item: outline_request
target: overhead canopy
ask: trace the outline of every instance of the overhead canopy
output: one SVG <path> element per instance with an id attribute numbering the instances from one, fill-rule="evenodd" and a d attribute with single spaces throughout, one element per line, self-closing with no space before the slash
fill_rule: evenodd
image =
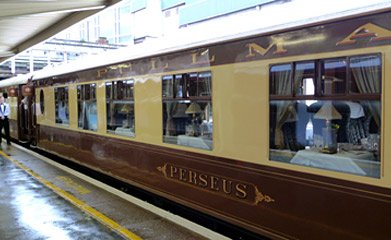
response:
<path id="1" fill-rule="evenodd" d="M 0 0 L 0 64 L 8 58 L 25 50 L 51 37 L 85 18 L 90 16 L 122 0 Z"/>

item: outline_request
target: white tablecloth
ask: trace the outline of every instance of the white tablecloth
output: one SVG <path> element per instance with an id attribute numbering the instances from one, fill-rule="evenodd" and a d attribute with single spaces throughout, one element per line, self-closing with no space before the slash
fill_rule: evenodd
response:
<path id="1" fill-rule="evenodd" d="M 184 135 L 179 135 L 177 139 L 177 143 L 178 145 L 187 146 L 198 148 L 211 150 L 212 148 L 212 140 L 206 139 L 202 137 L 196 137 Z"/>
<path id="2" fill-rule="evenodd" d="M 348 152 L 344 151 L 334 154 L 327 154 L 323 153 L 313 150 L 300 150 L 291 160 L 290 162 L 296 164 L 314 167 L 319 168 L 339 171 L 343 172 L 347 172 L 362 175 L 367 175 L 365 171 L 359 167 L 357 163 L 361 161 L 373 161 L 374 157 L 372 153 L 366 151 L 362 151 Z"/>

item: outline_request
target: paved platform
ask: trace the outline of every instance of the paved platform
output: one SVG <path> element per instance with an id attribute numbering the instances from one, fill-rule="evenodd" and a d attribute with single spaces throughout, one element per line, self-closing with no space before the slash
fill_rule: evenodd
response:
<path id="1" fill-rule="evenodd" d="M 58 164 L 44 157 L 15 145 L 9 150 L 0 151 L 0 239 L 126 239 L 228 239 L 223 236 L 153 206 L 74 171 Z"/>

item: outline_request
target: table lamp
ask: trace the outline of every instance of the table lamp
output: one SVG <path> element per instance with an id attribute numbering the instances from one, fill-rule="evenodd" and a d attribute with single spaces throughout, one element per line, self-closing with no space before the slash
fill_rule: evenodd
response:
<path id="1" fill-rule="evenodd" d="M 331 120 L 339 119 L 343 119 L 341 115 L 333 105 L 331 102 L 327 101 L 323 105 L 319 110 L 314 116 L 315 119 L 324 119 L 326 122 L 326 126 L 322 129 L 323 145 L 321 152 L 332 154 L 330 153 L 336 153 L 337 151 L 337 129 L 333 128 L 331 122 Z"/>
<path id="2" fill-rule="evenodd" d="M 201 108 L 199 104 L 195 102 L 192 102 L 186 110 L 185 113 L 188 114 L 192 114 L 192 126 L 191 124 L 192 131 L 190 135 L 194 136 L 198 135 L 195 133 L 199 132 L 197 130 L 196 115 L 197 113 L 201 113 L 202 112 Z"/>
<path id="3" fill-rule="evenodd" d="M 123 127 L 125 128 L 129 128 L 131 127 L 130 124 L 130 113 L 132 112 L 132 108 L 131 108 L 130 104 L 124 104 L 122 108 L 120 109 L 120 113 L 124 114 L 126 115 L 126 119 L 123 123 Z"/>

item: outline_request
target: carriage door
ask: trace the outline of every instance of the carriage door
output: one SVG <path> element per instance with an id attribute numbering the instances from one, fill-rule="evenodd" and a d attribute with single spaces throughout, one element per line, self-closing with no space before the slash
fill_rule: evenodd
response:
<path id="1" fill-rule="evenodd" d="M 33 114 L 34 92 L 34 88 L 31 86 L 27 85 L 23 85 L 21 88 L 21 95 L 19 99 L 18 97 L 18 112 L 19 140 L 23 142 L 28 142 L 32 140 L 34 136 L 33 135 L 34 131 L 33 126 L 34 126 L 33 119 Z"/>

